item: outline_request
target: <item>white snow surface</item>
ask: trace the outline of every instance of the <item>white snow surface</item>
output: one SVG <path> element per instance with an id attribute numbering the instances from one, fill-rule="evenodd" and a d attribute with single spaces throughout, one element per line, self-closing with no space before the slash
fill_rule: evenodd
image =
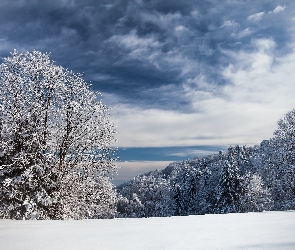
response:
<path id="1" fill-rule="evenodd" d="M 0 220 L 0 249 L 7 250 L 41 250 L 58 249 L 66 250 L 83 249 L 81 250 L 104 249 L 128 250 L 155 249 L 238 249 L 295 249 L 295 211 L 282 211 L 280 212 L 270 212 L 235 214 L 223 214 L 201 215 L 181 217 L 149 218 L 97 220 L 86 220 L 76 221 L 72 220 L 64 221 L 32 221 Z"/>

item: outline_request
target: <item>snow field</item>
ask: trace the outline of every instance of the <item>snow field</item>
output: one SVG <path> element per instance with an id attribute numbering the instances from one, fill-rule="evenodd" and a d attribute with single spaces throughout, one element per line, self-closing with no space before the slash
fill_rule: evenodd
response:
<path id="1" fill-rule="evenodd" d="M 246 213 L 236 214 L 218 214 L 176 217 L 152 218 L 118 219 L 67 221 L 32 221 L 0 220 L 0 249 L 11 250 L 51 250 L 70 250 L 81 249 L 90 250 L 94 249 L 99 250 L 111 249 L 122 250 L 135 250 L 146 249 L 150 250 L 163 249 L 240 249 L 295 249 L 295 211 L 283 211 L 281 212 Z"/>

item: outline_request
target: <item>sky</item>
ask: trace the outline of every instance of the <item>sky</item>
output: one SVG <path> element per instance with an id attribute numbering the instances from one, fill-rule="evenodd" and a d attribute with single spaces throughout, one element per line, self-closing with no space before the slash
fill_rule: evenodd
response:
<path id="1" fill-rule="evenodd" d="M 185 1 L 173 0 L 53 0 L 49 1 L 35 0 L 0 0 L 0 58 L 7 56 L 15 49 L 20 52 L 35 50 L 51 53 L 51 57 L 56 63 L 77 73 L 83 73 L 84 80 L 92 84 L 93 90 L 100 92 L 102 101 L 108 105 L 118 132 L 115 146 L 119 148 L 120 166 L 119 175 L 127 175 L 123 178 L 130 178 L 132 174 L 163 167 L 169 162 L 215 153 L 236 144 L 252 146 L 270 138 L 277 126 L 277 121 L 284 117 L 285 113 L 295 108 L 295 85 L 294 81 L 295 57 L 295 2 L 290 0 L 223 0 L 189 0 Z"/>

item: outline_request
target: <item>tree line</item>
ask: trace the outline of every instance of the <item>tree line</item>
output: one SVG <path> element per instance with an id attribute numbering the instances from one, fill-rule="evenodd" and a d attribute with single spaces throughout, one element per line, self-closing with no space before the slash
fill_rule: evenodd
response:
<path id="1" fill-rule="evenodd" d="M 229 147 L 226 153 L 220 150 L 219 154 L 172 163 L 164 169 L 150 172 L 136 177 L 118 187 L 119 198 L 118 205 L 118 216 L 127 217 L 175 216 L 216 213 L 230 213 L 253 212 L 268 210 L 284 210 L 295 209 L 295 110 L 287 113 L 284 118 L 278 122 L 278 128 L 271 139 L 262 141 L 260 145 L 252 147 L 240 146 Z"/>

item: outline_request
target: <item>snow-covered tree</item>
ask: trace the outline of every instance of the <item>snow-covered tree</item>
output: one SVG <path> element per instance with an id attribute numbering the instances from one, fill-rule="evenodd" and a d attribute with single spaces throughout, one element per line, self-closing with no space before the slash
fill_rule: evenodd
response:
<path id="1" fill-rule="evenodd" d="M 137 193 L 127 191 L 125 187 L 125 190 L 123 191 L 125 196 L 123 196 L 119 193 L 118 192 L 117 207 L 117 217 L 130 218 L 137 218 L 146 217 L 144 211 L 144 206 L 138 196 Z"/>
<path id="2" fill-rule="evenodd" d="M 172 216 L 174 213 L 174 208 L 173 193 L 169 184 L 166 179 L 162 178 L 158 171 L 155 171 L 151 173 L 146 175 L 136 176 L 133 180 L 126 183 L 121 186 L 118 191 L 121 196 L 118 205 L 118 211 L 120 217 L 161 217 Z"/>
<path id="3" fill-rule="evenodd" d="M 278 173 L 282 188 L 282 192 L 284 195 L 283 200 L 284 198 L 283 207 L 285 209 L 295 209 L 295 109 L 286 114 L 283 119 L 278 121 L 278 129 L 274 132 L 274 136 L 275 136 L 272 140 L 276 148 L 276 152 L 275 156 L 280 165 Z"/>
<path id="4" fill-rule="evenodd" d="M 239 151 L 239 145 L 233 148 L 231 146 L 228 150 L 227 157 L 223 164 L 222 173 L 221 179 L 219 185 L 217 185 L 217 200 L 215 206 L 215 210 L 214 212 L 218 213 L 222 213 L 241 212 L 242 208 L 242 200 L 245 194 L 245 184 L 243 179 L 240 174 L 238 162 L 240 158 Z"/>
<path id="5" fill-rule="evenodd" d="M 260 173 L 265 184 L 271 193 L 274 204 L 274 209 L 278 210 L 295 209 L 295 135 L 295 109 L 285 115 L 284 119 L 279 120 L 278 124 L 278 128 L 274 133 L 274 137 L 261 143 L 259 149 L 256 154 L 256 157 Z"/>
<path id="6" fill-rule="evenodd" d="M 275 138 L 274 138 L 276 145 L 280 151 L 282 155 L 282 159 L 286 164 L 295 166 L 295 109 L 286 114 L 284 118 L 278 121 L 278 129 L 274 132 Z"/>
<path id="7" fill-rule="evenodd" d="M 37 51 L 22 53 L 14 51 L 10 57 L 4 58 L 4 62 L 0 66 L 0 182 L 1 186 L 0 195 L 0 218 L 31 219 L 97 218 L 108 217 L 113 217 L 115 213 L 116 194 L 110 182 L 110 177 L 115 168 L 112 144 L 115 140 L 115 128 L 110 119 L 107 108 L 98 98 L 98 94 L 92 91 L 79 75 L 55 65 L 48 55 Z"/>
<path id="8" fill-rule="evenodd" d="M 173 188 L 176 208 L 175 211 L 175 215 L 179 216 L 185 215 L 196 214 L 199 206 L 198 202 L 201 195 L 200 188 L 200 184 L 202 173 L 198 167 L 193 166 L 189 165 L 190 161 L 185 161 L 179 166 L 181 167 L 176 168 L 173 174 L 173 179 L 171 180 Z"/>
<path id="9" fill-rule="evenodd" d="M 244 177 L 244 178 L 246 185 L 245 191 L 245 195 L 242 202 L 242 207 L 241 211 L 244 212 L 258 212 L 266 210 L 270 210 L 272 209 L 273 201 L 272 203 L 271 195 L 268 189 L 264 187 L 261 177 L 257 174 L 253 174 L 247 173 Z"/>

